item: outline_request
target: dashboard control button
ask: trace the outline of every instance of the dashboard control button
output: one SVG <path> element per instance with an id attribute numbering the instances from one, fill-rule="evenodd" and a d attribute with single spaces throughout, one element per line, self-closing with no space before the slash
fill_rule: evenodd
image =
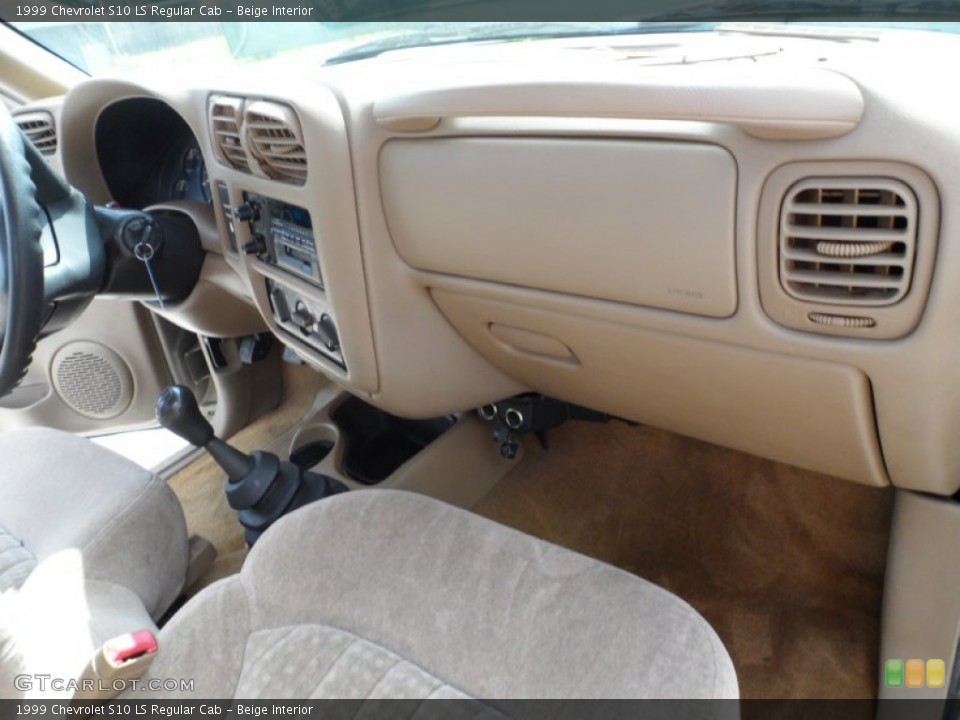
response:
<path id="1" fill-rule="evenodd" d="M 243 222 L 249 222 L 258 220 L 260 216 L 259 207 L 258 205 L 254 203 L 246 202 L 234 208 L 233 214 L 236 219 Z"/>
<path id="2" fill-rule="evenodd" d="M 287 302 L 286 297 L 282 289 L 278 287 L 274 287 L 271 294 L 274 309 L 277 318 L 279 322 L 287 322 L 291 317 L 289 306 Z"/>
<path id="3" fill-rule="evenodd" d="M 304 294 L 303 290 L 293 288 L 269 277 L 265 281 L 272 314 L 277 326 L 277 336 L 289 345 L 293 344 L 297 353 L 301 355 L 305 353 L 332 363 L 345 371 L 346 367 L 343 356 L 339 334 L 332 315 L 322 299 Z"/>
<path id="4" fill-rule="evenodd" d="M 258 234 L 253 236 L 253 238 L 244 245 L 243 249 L 246 254 L 254 254 L 259 255 L 266 252 L 266 243 L 264 237 Z"/>
<path id="5" fill-rule="evenodd" d="M 336 352 L 340 350 L 340 343 L 337 330 L 333 320 L 328 314 L 324 313 L 317 324 L 316 333 L 329 351 Z"/>
<path id="6" fill-rule="evenodd" d="M 293 312 L 290 317 L 291 321 L 304 332 L 309 332 L 312 327 L 317 321 L 310 312 L 302 303 L 298 302 Z"/>

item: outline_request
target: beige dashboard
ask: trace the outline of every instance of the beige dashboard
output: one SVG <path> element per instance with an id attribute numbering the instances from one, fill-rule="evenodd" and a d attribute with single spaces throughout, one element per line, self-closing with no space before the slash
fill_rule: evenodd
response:
<path id="1" fill-rule="evenodd" d="M 948 494 L 960 489 L 960 393 L 956 379 L 960 348 L 960 249 L 954 198 L 960 197 L 960 134 L 956 93 L 948 92 L 956 51 L 951 44 L 903 38 L 850 42 L 796 38 L 767 38 L 764 52 L 733 54 L 739 38 L 709 35 L 663 52 L 663 39 L 618 40 L 601 48 L 571 41 L 415 51 L 284 75 L 268 70 L 175 85 L 91 79 L 54 104 L 61 136 L 59 158 L 69 179 L 99 203 L 111 199 L 91 139 L 101 109 L 128 97 L 160 97 L 184 118 L 199 140 L 211 181 L 227 201 L 195 212 L 209 214 L 207 294 L 168 316 L 207 334 L 229 334 L 248 311 L 316 368 L 387 411 L 415 417 L 465 410 L 524 391 L 537 391 L 617 415 L 854 481 Z M 324 282 L 319 284 L 242 249 L 252 241 L 250 226 L 227 215 L 252 194 L 307 209 Z M 240 137 L 266 114 L 287 125 L 303 152 L 304 175 L 283 178 L 258 161 L 245 138 L 235 156 L 223 144 L 209 113 L 231 106 Z M 276 286 L 336 325 L 342 354 L 336 362 L 277 320 Z"/>

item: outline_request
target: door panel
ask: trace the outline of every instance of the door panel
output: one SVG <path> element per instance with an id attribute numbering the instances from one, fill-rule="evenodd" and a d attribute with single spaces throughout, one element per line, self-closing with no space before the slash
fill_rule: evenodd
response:
<path id="1" fill-rule="evenodd" d="M 0 399 L 0 430 L 19 426 L 44 425 L 78 433 L 94 434 L 155 424 L 154 405 L 161 390 L 172 379 L 150 312 L 139 303 L 119 300 L 95 299 L 75 323 L 40 341 L 26 377 L 15 391 Z"/>

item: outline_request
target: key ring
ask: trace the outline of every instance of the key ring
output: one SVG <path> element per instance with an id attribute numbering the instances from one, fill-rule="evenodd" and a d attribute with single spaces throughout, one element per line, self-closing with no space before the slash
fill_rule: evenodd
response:
<path id="1" fill-rule="evenodd" d="M 133 249 L 134 254 L 137 259 L 145 263 L 151 260 L 154 254 L 154 249 L 148 242 L 139 242 Z"/>

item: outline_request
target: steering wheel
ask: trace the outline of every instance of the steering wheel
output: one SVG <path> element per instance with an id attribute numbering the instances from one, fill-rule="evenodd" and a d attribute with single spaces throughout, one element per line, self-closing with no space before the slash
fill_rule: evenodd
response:
<path id="1" fill-rule="evenodd" d="M 30 362 L 42 325 L 44 310 L 43 254 L 40 239 L 44 225 L 37 187 L 32 176 L 29 154 L 39 155 L 14 122 L 8 111 L 0 103 L 0 396 L 7 394 L 22 378 Z"/>
<path id="2" fill-rule="evenodd" d="M 12 391 L 24 376 L 41 333 L 51 332 L 64 326 L 77 316 L 103 286 L 107 265 L 104 238 L 92 206 L 83 195 L 55 173 L 40 153 L 18 128 L 6 108 L 0 102 L 0 397 Z"/>

